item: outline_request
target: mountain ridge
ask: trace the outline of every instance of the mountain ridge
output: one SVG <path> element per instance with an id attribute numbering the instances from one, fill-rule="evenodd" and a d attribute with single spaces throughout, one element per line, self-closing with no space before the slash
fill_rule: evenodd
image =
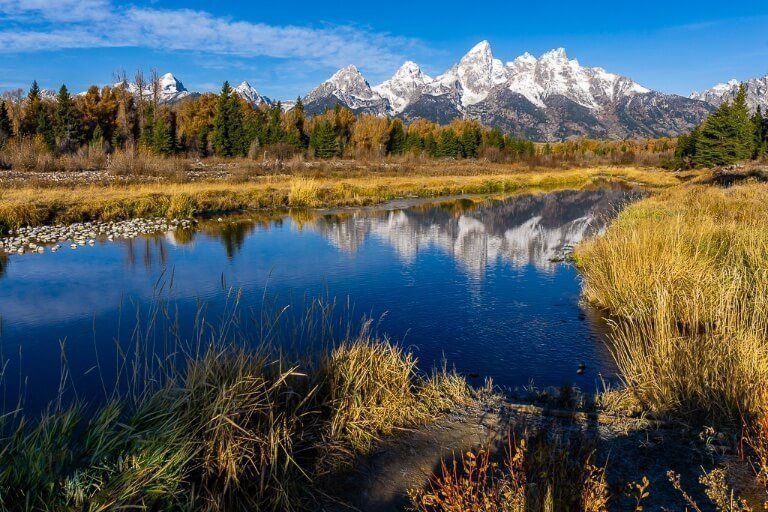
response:
<path id="1" fill-rule="evenodd" d="M 355 66 L 343 68 L 304 97 L 305 110 L 310 114 L 318 114 L 337 104 L 363 114 L 397 116 L 409 121 L 421 118 L 443 123 L 459 118 L 475 119 L 485 124 L 498 127 L 517 135 L 544 141 L 553 141 L 576 137 L 636 138 L 641 137 L 675 136 L 689 131 L 712 111 L 712 106 L 708 102 L 653 91 L 624 76 L 611 73 L 599 67 L 584 67 L 575 59 L 569 59 L 564 48 L 550 50 L 537 58 L 527 52 L 506 63 L 494 57 L 489 41 L 481 41 L 445 72 L 433 78 L 423 73 L 416 63 L 408 61 L 390 78 L 372 88 Z M 669 110 L 662 112 L 660 104 Z"/>

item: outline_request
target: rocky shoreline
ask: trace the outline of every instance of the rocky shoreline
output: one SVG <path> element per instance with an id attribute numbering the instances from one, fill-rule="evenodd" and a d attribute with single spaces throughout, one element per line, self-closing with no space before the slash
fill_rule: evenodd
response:
<path id="1" fill-rule="evenodd" d="M 77 223 L 66 225 L 47 225 L 31 227 L 23 227 L 9 231 L 8 236 L 0 237 L 0 251 L 9 254 L 42 253 L 48 251 L 55 252 L 68 245 L 73 250 L 86 245 L 93 246 L 97 240 L 111 241 L 117 239 L 129 239 L 139 236 L 171 231 L 181 228 L 191 228 L 197 221 L 193 219 L 169 219 L 156 217 L 154 218 L 141 218 L 110 222 L 98 221 Z"/>

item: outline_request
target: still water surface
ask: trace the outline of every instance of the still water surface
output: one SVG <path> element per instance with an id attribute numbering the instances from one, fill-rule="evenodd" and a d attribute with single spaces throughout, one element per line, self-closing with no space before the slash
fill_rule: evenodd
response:
<path id="1" fill-rule="evenodd" d="M 620 190 L 602 189 L 516 196 L 504 199 L 461 198 L 338 211 L 307 211 L 278 214 L 245 214 L 202 221 L 196 230 L 112 242 L 98 241 L 96 246 L 36 255 L 11 256 L 0 271 L 1 346 L 14 382 L 20 379 L 30 403 L 47 401 L 60 380 L 61 345 L 64 341 L 72 379 L 84 395 L 95 385 L 94 352 L 111 353 L 117 340 L 130 338 L 131 310 L 152 303 L 162 282 L 164 296 L 178 309 L 182 324 L 191 323 L 200 302 L 207 303 L 209 317 L 221 313 L 228 305 L 227 291 L 231 286 L 242 291 L 241 306 L 257 312 L 267 289 L 272 304 L 296 303 L 296 297 L 329 296 L 354 306 L 354 315 L 377 319 L 378 331 L 413 349 L 425 370 L 444 357 L 462 373 L 493 377 L 495 383 L 506 386 L 576 384 L 585 389 L 594 389 L 601 374 L 610 379 L 616 370 L 603 342 L 603 324 L 598 315 L 579 304 L 580 279 L 573 265 L 556 261 L 583 238 L 600 232 L 613 214 L 637 193 Z M 575 374 L 580 362 L 587 363 L 585 376 Z"/>

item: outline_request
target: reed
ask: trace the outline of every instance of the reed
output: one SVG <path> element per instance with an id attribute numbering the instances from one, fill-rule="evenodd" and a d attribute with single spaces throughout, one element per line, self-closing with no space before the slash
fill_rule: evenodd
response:
<path id="1" fill-rule="evenodd" d="M 253 346 L 240 317 L 228 313 L 215 328 L 199 313 L 195 335 L 180 348 L 143 355 L 127 355 L 119 382 L 103 402 L 65 401 L 63 392 L 40 417 L 25 414 L 23 406 L 0 414 L 0 509 L 11 511 L 53 510 L 58 511 L 155 510 L 224 511 L 241 510 L 314 510 L 326 491 L 319 485 L 350 466 L 355 456 L 365 453 L 381 438 L 426 423 L 447 410 L 472 400 L 472 393 L 464 383 L 461 397 L 456 396 L 460 377 L 447 371 L 425 376 L 416 369 L 414 356 L 389 342 L 371 335 L 368 322 L 354 334 L 349 328 L 340 343 L 319 347 L 303 341 L 336 337 L 327 306 L 316 305 L 297 323 L 288 322 L 285 310 L 259 326 L 261 343 Z M 163 339 L 175 340 L 179 331 L 174 321 L 164 326 L 165 309 L 155 309 L 148 315 Z M 140 333 L 153 330 L 137 321 L 136 339 L 127 345 L 153 348 L 154 342 Z M 297 345 L 275 344 L 282 336 L 289 336 Z M 276 334 L 277 326 L 294 325 Z"/>
<path id="2" fill-rule="evenodd" d="M 750 184 L 725 189 L 701 186 L 688 186 L 667 190 L 630 206 L 621 213 L 603 236 L 581 245 L 576 252 L 576 259 L 585 277 L 584 295 L 587 300 L 608 311 L 615 318 L 612 349 L 629 393 L 644 409 L 659 413 L 694 414 L 733 421 L 763 414 L 768 406 L 763 390 L 768 388 L 768 285 L 768 185 Z"/>

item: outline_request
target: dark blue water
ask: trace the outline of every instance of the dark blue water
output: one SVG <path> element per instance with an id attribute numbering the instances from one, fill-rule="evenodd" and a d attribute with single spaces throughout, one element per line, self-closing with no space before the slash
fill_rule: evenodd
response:
<path id="1" fill-rule="evenodd" d="M 241 307 L 258 315 L 266 290 L 273 309 L 291 303 L 295 309 L 306 297 L 325 296 L 354 307 L 345 314 L 357 320 L 365 314 L 377 320 L 377 331 L 404 345 L 412 347 L 425 370 L 444 357 L 462 373 L 492 377 L 496 384 L 507 386 L 576 384 L 585 389 L 594 389 L 600 374 L 610 379 L 616 369 L 603 342 L 601 319 L 580 305 L 580 278 L 573 265 L 556 261 L 582 238 L 599 232 L 614 212 L 633 194 L 618 190 L 594 190 L 518 196 L 506 199 L 457 199 L 332 212 L 308 211 L 280 214 L 246 214 L 202 221 L 197 230 L 112 242 L 98 241 L 95 247 L 63 248 L 57 253 L 11 255 L 0 272 L 0 308 L 3 356 L 7 359 L 6 386 L 23 388 L 30 402 L 43 402 L 53 395 L 61 378 L 63 344 L 69 370 L 67 381 L 75 384 L 81 396 L 96 392 L 98 380 L 94 368 L 96 357 L 113 358 L 116 345 L 129 340 L 136 310 L 148 307 L 159 293 L 178 312 L 183 336 L 201 303 L 207 304 L 210 318 L 216 318 L 231 302 L 230 288 L 242 290 Z M 588 368 L 581 377 L 575 371 L 582 360 Z"/>

